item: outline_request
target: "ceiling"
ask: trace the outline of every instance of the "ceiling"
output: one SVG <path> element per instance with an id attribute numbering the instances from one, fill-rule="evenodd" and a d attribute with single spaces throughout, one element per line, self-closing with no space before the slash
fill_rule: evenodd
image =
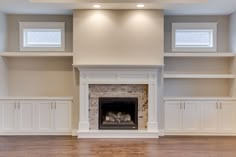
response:
<path id="1" fill-rule="evenodd" d="M 72 14 L 72 9 L 92 9 L 93 4 L 97 4 L 98 3 L 102 5 L 102 9 L 137 9 L 136 4 L 144 2 L 144 0 L 0 0 L 0 11 L 10 14 Z M 236 11 L 236 0 L 145 0 L 145 8 L 143 9 L 164 9 L 166 15 L 226 15 Z"/>

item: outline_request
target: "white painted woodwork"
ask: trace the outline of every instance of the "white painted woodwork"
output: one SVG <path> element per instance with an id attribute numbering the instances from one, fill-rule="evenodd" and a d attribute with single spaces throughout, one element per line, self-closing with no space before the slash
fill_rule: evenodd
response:
<path id="1" fill-rule="evenodd" d="M 217 101 L 236 101 L 236 97 L 164 97 L 164 100 L 167 101 L 193 101 L 191 100 L 198 101 L 196 100 L 201 101 L 210 101 L 208 100 Z"/>
<path id="2" fill-rule="evenodd" d="M 219 117 L 219 130 L 223 132 L 232 132 L 236 131 L 236 127 L 235 129 L 236 123 L 236 107 L 235 109 L 236 102 L 234 101 L 229 101 L 225 102 L 220 102 L 219 111 L 220 112 L 219 115 L 220 119 Z"/>
<path id="3" fill-rule="evenodd" d="M 22 100 L 14 99 L 8 100 L 0 99 L 0 135 L 58 135 L 72 135 L 71 120 L 72 115 L 71 110 L 71 100 L 38 100 L 39 98 L 36 100 L 31 99 L 27 100 L 26 99 Z"/>
<path id="4" fill-rule="evenodd" d="M 181 105 L 182 105 L 180 101 L 166 101 L 165 106 L 165 125 L 166 131 L 180 131 L 182 127 L 182 114 Z"/>
<path id="5" fill-rule="evenodd" d="M 57 101 L 55 102 L 54 119 L 54 123 L 56 131 L 65 132 L 71 131 L 71 115 L 72 117 L 71 112 L 72 112 L 71 109 L 71 102 L 65 101 Z"/>
<path id="6" fill-rule="evenodd" d="M 157 139 L 158 135 L 159 137 L 158 120 L 157 116 L 158 112 L 158 108 L 157 110 L 158 105 L 161 105 L 162 101 L 156 99 L 161 96 L 162 90 L 162 85 L 160 84 L 162 77 L 162 65 L 99 65 L 74 65 L 80 72 L 79 78 L 80 80 L 80 94 L 79 119 L 78 138 L 88 137 L 86 136 L 91 133 L 91 138 L 96 135 L 97 136 L 100 132 L 98 129 L 96 133 L 88 128 L 90 124 L 89 117 L 89 84 L 148 84 L 148 120 L 147 125 L 146 136 L 144 133 L 143 138 L 150 134 L 155 134 Z M 136 135 L 139 130 L 134 130 L 129 138 L 136 138 Z M 117 132 L 114 130 L 114 137 L 118 136 Z M 108 137 L 112 131 L 107 134 Z"/>
<path id="7" fill-rule="evenodd" d="M 16 102 L 14 101 L 2 101 L 0 102 L 2 106 L 2 130 L 4 131 L 8 131 L 15 130 L 17 126 L 17 121 L 16 106 Z"/>
<path id="8" fill-rule="evenodd" d="M 173 101 L 169 100 L 165 102 L 165 134 L 170 135 L 236 135 L 236 105 L 235 107 L 236 101 L 230 100 L 221 100 L 223 101 L 217 100 L 196 100 L 186 101 L 185 99 L 179 100 L 175 100 Z"/>
<path id="9" fill-rule="evenodd" d="M 196 102 L 193 101 L 189 102 L 181 102 L 181 107 L 183 115 L 182 118 L 182 126 L 184 131 L 199 131 L 201 126 L 201 110 L 199 102 Z"/>
<path id="10" fill-rule="evenodd" d="M 5 57 L 72 57 L 73 55 L 73 53 L 71 52 L 2 52 L 1 54 L 0 52 L 0 56 Z"/>
<path id="11" fill-rule="evenodd" d="M 20 131 L 32 131 L 36 128 L 34 128 L 35 109 L 34 111 L 35 107 L 35 103 L 32 101 L 21 101 L 16 104 L 17 106 L 18 112 L 17 110 L 18 116 L 17 114 L 18 120 L 18 124 L 17 128 L 18 127 Z"/>
<path id="12" fill-rule="evenodd" d="M 174 79 L 189 78 L 198 78 L 202 79 L 200 78 L 205 79 L 203 78 L 210 79 L 234 79 L 235 77 L 235 75 L 233 74 L 164 74 L 164 78 L 174 78 L 172 79 L 176 78 Z"/>
<path id="13" fill-rule="evenodd" d="M 203 104 L 202 105 L 202 130 L 208 132 L 217 132 L 218 128 L 218 120 L 219 122 L 218 115 L 219 117 L 218 112 L 218 102 L 214 101 L 208 101 L 210 102 L 206 101 L 204 101 L 199 103 Z"/>
<path id="14" fill-rule="evenodd" d="M 52 105 L 52 101 L 41 101 L 37 102 L 37 113 L 38 111 L 37 119 L 38 123 L 37 121 L 39 131 L 48 132 L 52 130 L 53 126 L 53 114 Z"/>
<path id="15" fill-rule="evenodd" d="M 164 52 L 164 57 L 177 57 L 186 58 L 184 57 L 191 58 L 189 57 L 194 58 L 211 58 L 209 57 L 216 58 L 224 58 L 235 57 L 235 53 L 228 52 L 214 53 L 176 53 L 166 52 L 165 54 Z"/>
<path id="16" fill-rule="evenodd" d="M 226 53 L 220 52 L 222 53 L 165 53 L 164 62 L 165 66 L 164 71 L 164 87 L 165 97 L 229 97 L 234 96 L 234 92 L 235 72 L 235 66 L 234 62 L 235 58 L 235 53 Z"/>

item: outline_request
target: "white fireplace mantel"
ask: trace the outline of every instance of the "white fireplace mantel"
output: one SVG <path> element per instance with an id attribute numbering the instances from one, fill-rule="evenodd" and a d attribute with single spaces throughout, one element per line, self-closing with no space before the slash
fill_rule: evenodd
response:
<path id="1" fill-rule="evenodd" d="M 80 94 L 79 119 L 78 138 L 140 138 L 158 138 L 159 134 L 158 125 L 157 110 L 158 100 L 158 83 L 162 77 L 161 78 L 163 67 L 162 69 L 163 65 L 73 65 L 78 69 L 80 73 L 79 77 L 80 79 Z M 148 84 L 148 117 L 147 130 L 124 130 L 120 131 L 108 130 L 90 130 L 89 117 L 89 84 Z"/>

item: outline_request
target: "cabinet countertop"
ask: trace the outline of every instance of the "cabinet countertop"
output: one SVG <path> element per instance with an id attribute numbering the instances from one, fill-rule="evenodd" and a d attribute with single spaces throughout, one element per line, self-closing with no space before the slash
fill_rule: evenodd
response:
<path id="1" fill-rule="evenodd" d="M 73 97 L 0 97 L 0 100 L 73 100 Z"/>

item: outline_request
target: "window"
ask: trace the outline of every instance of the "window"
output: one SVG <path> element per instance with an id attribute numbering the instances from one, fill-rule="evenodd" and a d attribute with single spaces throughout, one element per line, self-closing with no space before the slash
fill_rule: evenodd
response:
<path id="1" fill-rule="evenodd" d="M 217 24 L 215 23 L 173 23 L 172 26 L 172 50 L 175 51 L 216 51 L 217 35 Z"/>
<path id="2" fill-rule="evenodd" d="M 20 22 L 20 50 L 23 51 L 64 51 L 65 44 L 65 40 L 64 38 L 65 34 L 64 29 L 65 31 L 65 26 L 64 22 Z"/>

